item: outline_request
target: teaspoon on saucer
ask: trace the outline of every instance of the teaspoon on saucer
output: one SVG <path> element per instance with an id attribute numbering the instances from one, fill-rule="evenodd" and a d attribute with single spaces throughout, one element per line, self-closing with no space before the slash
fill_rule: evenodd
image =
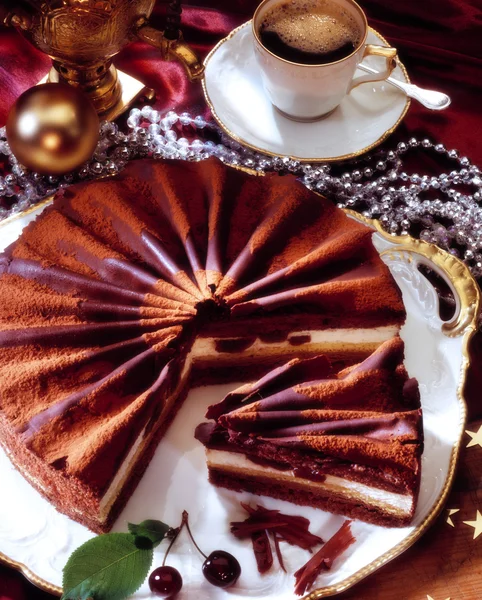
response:
<path id="1" fill-rule="evenodd" d="M 425 89 L 413 84 L 401 81 L 398 80 L 392 77 L 388 77 L 385 81 L 401 90 L 409 97 L 418 101 L 427 108 L 433 110 L 442 110 L 448 107 L 451 103 L 450 97 L 446 94 L 437 91 Z M 359 64 L 358 68 L 368 73 L 376 73 L 376 70 L 363 64 Z"/>

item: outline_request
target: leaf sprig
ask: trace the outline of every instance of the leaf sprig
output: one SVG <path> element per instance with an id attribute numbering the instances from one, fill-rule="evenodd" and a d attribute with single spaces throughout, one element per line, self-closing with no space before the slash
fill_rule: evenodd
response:
<path id="1" fill-rule="evenodd" d="M 138 590 L 146 578 L 152 565 L 154 548 L 160 544 L 171 528 L 158 520 L 146 520 L 138 524 L 128 524 L 129 533 L 112 533 L 100 535 L 86 542 L 72 553 L 63 570 L 63 591 L 62 600 L 124 600 Z"/>

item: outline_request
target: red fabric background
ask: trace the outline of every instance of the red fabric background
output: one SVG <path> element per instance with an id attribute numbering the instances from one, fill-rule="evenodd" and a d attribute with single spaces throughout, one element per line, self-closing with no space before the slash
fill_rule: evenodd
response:
<path id="1" fill-rule="evenodd" d="M 400 139 L 407 139 L 412 135 L 427 136 L 467 155 L 475 164 L 482 165 L 481 131 L 482 127 L 481 105 L 482 95 L 482 0 L 405 0 L 401 2 L 381 0 L 361 0 L 371 25 L 386 37 L 399 51 L 399 55 L 407 67 L 412 80 L 421 85 L 450 93 L 453 105 L 443 113 L 430 112 L 413 103 L 405 121 L 385 145 L 390 148 Z M 116 58 L 116 64 L 157 91 L 156 109 L 187 109 L 193 112 L 206 112 L 200 86 L 188 84 L 181 66 L 175 63 L 162 63 L 156 50 L 143 43 L 134 43 Z M 191 0 L 191 6 L 185 8 L 183 15 L 183 28 L 186 40 L 203 56 L 233 28 L 248 19 L 258 4 L 257 0 Z M 0 125 L 4 124 L 9 109 L 19 94 L 34 84 L 48 71 L 49 61 L 12 30 L 0 29 Z M 18 573 L 0 566 L 0 600 L 46 600 L 52 597 L 29 585 Z M 476 366 L 471 371 L 467 391 L 470 407 L 470 419 L 482 415 L 482 411 L 477 401 L 482 384 L 482 374 Z M 424 157 L 411 162 L 418 172 L 427 172 L 434 167 L 433 159 Z M 482 355 L 482 336 L 477 336 L 472 346 L 475 364 Z M 153 16 L 152 23 L 162 28 L 163 5 L 159 5 Z"/>

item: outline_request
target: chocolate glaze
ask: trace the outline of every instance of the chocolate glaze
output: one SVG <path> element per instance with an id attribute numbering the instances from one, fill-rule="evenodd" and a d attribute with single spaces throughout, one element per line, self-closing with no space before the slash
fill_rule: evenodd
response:
<path id="1" fill-rule="evenodd" d="M 167 251 L 163 247 L 160 241 L 153 236 L 149 231 L 142 231 L 141 238 L 148 252 L 145 255 L 143 252 L 143 258 L 147 259 L 150 264 L 155 264 L 160 275 L 164 277 L 172 283 L 176 282 L 175 276 L 180 272 L 183 271 L 174 261 Z M 149 253 L 154 257 L 155 261 L 150 260 Z"/>
<path id="2" fill-rule="evenodd" d="M 7 272 L 13 275 L 17 275 L 23 278 L 33 280 L 38 283 L 49 287 L 57 292 L 81 296 L 85 298 L 111 302 L 118 302 L 127 304 L 140 305 L 144 304 L 145 298 L 144 294 L 115 286 L 59 267 L 51 266 L 44 266 L 39 262 L 15 258 L 9 264 Z"/>
<path id="3" fill-rule="evenodd" d="M 79 303 L 80 313 L 84 319 L 96 321 L 115 321 L 131 319 L 137 320 L 141 318 L 141 308 L 138 306 L 126 306 L 108 303 L 88 301 Z"/>
<path id="4" fill-rule="evenodd" d="M 343 310 L 355 310 L 372 284 L 366 280 L 371 279 L 374 286 L 382 274 L 380 266 L 371 262 L 355 266 L 347 272 L 317 284 L 294 288 L 259 297 L 255 299 L 233 305 L 232 314 L 236 317 L 244 317 L 249 315 L 275 311 L 289 307 L 296 307 L 303 309 L 308 306 L 315 308 L 333 311 L 341 310 L 339 319 L 342 319 Z"/>
<path id="5" fill-rule="evenodd" d="M 134 264 L 126 260 L 115 258 L 108 258 L 103 260 L 99 268 L 99 272 L 105 280 L 112 281 L 116 281 L 119 286 L 123 288 L 131 289 L 135 288 L 142 293 L 155 292 L 155 286 L 158 280 L 154 275 Z"/>
<path id="6" fill-rule="evenodd" d="M 268 434 L 270 440 L 277 439 L 308 436 L 329 435 L 361 436 L 387 442 L 396 437 L 404 438 L 405 443 L 416 443 L 419 438 L 419 424 L 421 416 L 421 411 L 411 411 L 397 415 L 368 417 L 319 422 L 313 422 L 313 414 L 305 415 L 296 411 L 288 411 L 281 413 L 258 413 L 255 425 L 251 427 L 251 433 L 257 433 L 258 420 L 268 428 L 283 423 L 303 422 L 310 421 L 309 424 L 295 425 L 278 429 L 271 429 Z M 229 427 L 240 431 L 233 423 L 233 419 L 228 419 Z"/>
<path id="7" fill-rule="evenodd" d="M 185 246 L 186 254 L 189 260 L 190 265 L 193 272 L 195 273 L 203 270 L 203 267 L 199 258 L 198 253 L 195 247 L 195 243 L 191 233 L 189 233 L 186 238 L 185 242 Z"/>
<path id="8" fill-rule="evenodd" d="M 420 411 L 410 411 L 394 415 L 380 416 L 376 413 L 368 417 L 356 418 L 350 418 L 349 411 L 345 411 L 346 419 L 323 420 L 331 417 L 330 411 L 308 411 L 292 410 L 264 412 L 258 410 L 248 416 L 253 418 L 245 419 L 246 413 L 230 413 L 219 418 L 219 423 L 232 430 L 254 434 L 262 433 L 270 439 L 299 436 L 338 435 L 358 435 L 384 441 L 388 441 L 396 437 L 405 438 L 405 442 L 417 442 L 419 435 L 418 425 L 421 415 Z"/>

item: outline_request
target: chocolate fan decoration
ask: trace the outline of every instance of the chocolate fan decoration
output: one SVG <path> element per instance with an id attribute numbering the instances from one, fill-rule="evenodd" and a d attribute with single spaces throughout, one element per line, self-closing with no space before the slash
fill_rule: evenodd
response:
<path id="1" fill-rule="evenodd" d="M 0 429 L 13 458 L 24 464 L 41 492 L 61 511 L 97 531 L 107 530 L 136 484 L 115 478 L 134 443 L 138 449 L 134 463 L 138 479 L 187 386 L 193 365 L 195 377 L 217 382 L 222 377 L 232 380 L 281 363 L 294 356 L 308 356 L 324 351 L 351 363 L 365 356 L 398 330 L 405 313 L 398 288 L 371 243 L 371 231 L 289 176 L 252 177 L 212 159 L 198 163 L 147 161 L 133 162 L 116 178 L 76 185 L 61 191 L 54 202 L 0 258 L 0 389 L 3 413 Z M 381 338 L 346 350 L 311 338 L 307 330 L 358 328 L 373 328 Z M 65 496 L 75 499 L 75 511 Z"/>

